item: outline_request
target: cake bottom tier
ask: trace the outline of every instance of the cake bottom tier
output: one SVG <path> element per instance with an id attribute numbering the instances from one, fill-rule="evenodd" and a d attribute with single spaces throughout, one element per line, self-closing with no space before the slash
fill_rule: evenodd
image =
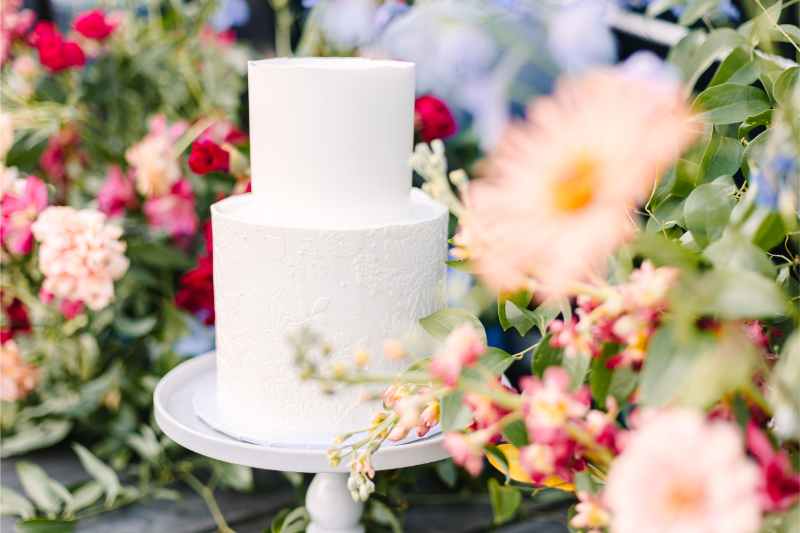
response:
<path id="1" fill-rule="evenodd" d="M 283 430 L 315 432 L 346 432 L 366 428 L 370 415 L 381 406 L 360 401 L 366 386 L 345 388 L 332 395 L 322 392 L 316 383 L 301 380 L 296 373 L 291 340 L 306 327 L 328 342 L 331 353 L 319 361 L 324 372 L 341 362 L 352 366 L 352 355 L 362 347 L 372 354 L 365 370 L 378 373 L 400 372 L 404 363 L 386 360 L 379 352 L 383 340 L 391 337 L 410 343 L 426 335 L 416 321 L 445 306 L 445 289 L 448 210 L 420 191 L 411 190 L 411 212 L 401 219 L 372 226 L 332 228 L 287 228 L 259 217 L 250 195 L 237 195 L 212 206 L 214 277 L 217 347 L 217 401 L 226 414 L 251 423 Z"/>

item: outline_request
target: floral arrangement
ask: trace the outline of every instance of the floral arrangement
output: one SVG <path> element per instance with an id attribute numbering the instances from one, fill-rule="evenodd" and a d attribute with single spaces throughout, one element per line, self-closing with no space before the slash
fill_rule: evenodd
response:
<path id="1" fill-rule="evenodd" d="M 361 370 L 375 354 L 359 352 L 350 368 L 340 364 L 331 374 L 320 372 L 320 340 L 309 330 L 294 341 L 300 373 L 330 391 L 341 385 L 384 381 L 388 386 L 363 398 L 384 403 L 360 436 L 340 435 L 327 453 L 332 465 L 348 462 L 353 499 L 367 500 L 375 488 L 371 457 L 383 442 L 400 440 L 413 431 L 422 437 L 440 424 L 448 453 L 473 477 L 483 472 L 486 458 L 507 480 L 488 484 L 497 522 L 514 517 L 523 495 L 549 488 L 575 493 L 576 501 L 568 515 L 571 532 L 789 532 L 800 526 L 800 429 L 798 235 L 800 96 L 797 65 L 779 55 L 780 50 L 800 51 L 797 26 L 778 23 L 783 5 L 779 1 L 736 28 L 695 29 L 670 49 L 666 64 L 650 53 L 637 53 L 616 66 L 594 66 L 578 77 L 558 79 L 551 94 L 531 100 L 524 120 L 513 121 L 488 156 L 472 167 L 473 180 L 462 169 L 449 172 L 444 142 L 419 143 L 409 163 L 424 181 L 423 189 L 449 206 L 458 221 L 449 267 L 473 274 L 497 295 L 497 316 L 504 329 L 541 333 L 541 341 L 515 355 L 489 345 L 482 321 L 463 309 L 447 308 L 419 321 L 437 343 L 433 349 L 387 340 L 380 355 L 410 364 L 402 374 L 379 376 Z M 521 378 L 518 390 L 502 380 L 503 371 L 532 351 L 532 376 Z M 679 18 L 683 25 L 695 24 L 705 13 L 692 3 Z M 705 87 L 696 84 L 715 61 L 720 61 Z"/>

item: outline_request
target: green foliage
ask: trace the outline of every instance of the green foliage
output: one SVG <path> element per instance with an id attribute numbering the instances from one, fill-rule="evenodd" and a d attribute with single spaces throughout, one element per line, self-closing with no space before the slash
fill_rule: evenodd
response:
<path id="1" fill-rule="evenodd" d="M 709 243 L 720 238 L 727 224 L 731 213 L 736 203 L 735 195 L 737 190 L 730 176 L 724 176 L 712 182 L 698 186 L 687 199 L 684 208 L 684 217 L 688 231 L 692 233 L 694 240 L 701 248 L 705 248 Z"/>
<path id="2" fill-rule="evenodd" d="M 520 334 L 524 336 L 532 327 L 536 326 L 542 335 L 546 334 L 549 324 L 559 315 L 561 311 L 556 301 L 553 297 L 549 297 L 533 311 L 531 311 L 519 306 L 514 302 L 510 300 L 505 303 L 505 314 L 509 323 L 509 327 L 514 326 Z"/>
<path id="3" fill-rule="evenodd" d="M 276 515 L 269 529 L 264 531 L 264 533 L 298 533 L 305 531 L 310 519 L 307 511 L 305 507 L 299 507 L 294 509 L 283 509 Z"/>
<path id="4" fill-rule="evenodd" d="M 502 327 L 505 331 L 512 327 L 512 324 L 507 316 L 507 312 L 506 308 L 508 303 L 520 310 L 524 310 L 530 303 L 532 298 L 532 294 L 525 290 L 521 290 L 513 293 L 501 290 L 498 294 L 497 299 L 498 316 Z M 524 335 L 521 331 L 519 332 Z"/>
<path id="5" fill-rule="evenodd" d="M 529 444 L 527 429 L 524 422 L 520 420 L 518 420 L 506 426 L 503 432 L 504 438 L 511 444 L 518 449 Z"/>
<path id="6" fill-rule="evenodd" d="M 522 499 L 519 490 L 511 486 L 502 486 L 494 479 L 490 479 L 488 482 L 490 501 L 494 517 L 494 523 L 499 525 L 513 518 L 516 514 Z"/>
<path id="7" fill-rule="evenodd" d="M 550 340 L 553 334 L 546 334 L 538 344 L 532 355 L 532 375 L 542 377 L 544 370 L 550 366 L 560 366 L 563 358 L 563 349 L 559 348 L 555 348 L 550 345 Z"/>
<path id="8" fill-rule="evenodd" d="M 698 95 L 691 107 L 688 118 L 695 121 L 716 124 L 729 124 L 742 122 L 749 117 L 763 112 L 771 108 L 771 103 L 766 93 L 754 87 L 731 83 L 725 83 L 708 88 Z"/>
<path id="9" fill-rule="evenodd" d="M 459 309 L 445 308 L 425 317 L 419 319 L 420 326 L 434 338 L 443 344 L 447 337 L 455 327 L 465 323 L 471 324 L 481 338 L 482 342 L 486 344 L 486 335 L 484 327 L 478 318 L 466 311 Z"/>

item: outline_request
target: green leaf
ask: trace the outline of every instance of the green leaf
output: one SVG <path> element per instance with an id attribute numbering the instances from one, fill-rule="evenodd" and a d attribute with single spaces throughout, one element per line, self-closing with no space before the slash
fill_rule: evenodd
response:
<path id="1" fill-rule="evenodd" d="M 773 110 L 771 109 L 759 114 L 748 118 L 739 126 L 737 134 L 738 138 L 741 139 L 745 138 L 755 127 L 762 126 L 768 127 L 772 124 L 773 116 Z M 736 167 L 740 166 L 741 162 Z"/>
<path id="2" fill-rule="evenodd" d="M 588 468 L 580 472 L 573 474 L 576 492 L 584 491 L 594 495 L 602 489 L 602 485 L 594 480 Z"/>
<path id="3" fill-rule="evenodd" d="M 716 341 L 714 334 L 707 332 L 694 332 L 685 342 L 677 344 L 673 328 L 664 325 L 656 331 L 649 344 L 647 355 L 641 370 L 639 392 L 641 405 L 661 407 L 677 394 L 686 380 L 691 369 L 702 354 L 712 348 Z"/>
<path id="4" fill-rule="evenodd" d="M 50 418 L 34 426 L 26 428 L 11 436 L 3 438 L 2 448 L 0 446 L 0 454 L 3 458 L 27 452 L 36 449 L 48 447 L 61 441 L 68 435 L 73 426 L 73 422 L 68 420 L 61 420 Z"/>
<path id="5" fill-rule="evenodd" d="M 774 83 L 773 90 L 774 99 L 780 107 L 795 112 L 800 111 L 800 87 L 797 80 L 800 76 L 800 67 L 792 67 L 783 72 Z"/>
<path id="6" fill-rule="evenodd" d="M 40 510 L 50 513 L 58 513 L 62 507 L 62 500 L 58 494 L 53 488 L 49 482 L 51 479 L 40 466 L 28 461 L 21 460 L 16 463 L 16 469 L 20 483 L 28 496 Z"/>
<path id="7" fill-rule="evenodd" d="M 684 26 L 690 26 L 714 8 L 721 0 L 693 0 L 688 5 L 678 19 L 678 24 Z"/>
<path id="8" fill-rule="evenodd" d="M 650 234 L 663 231 L 672 227 L 678 224 L 686 224 L 682 221 L 685 198 L 671 196 L 661 203 L 652 211 L 652 215 L 647 221 L 645 233 Z"/>
<path id="9" fill-rule="evenodd" d="M 719 269 L 752 271 L 770 277 L 776 277 L 775 266 L 763 250 L 747 241 L 738 233 L 730 231 L 725 233 L 721 239 L 710 244 L 703 253 L 703 257 Z"/>
<path id="10" fill-rule="evenodd" d="M 507 317 L 506 312 L 506 306 L 507 302 L 511 302 L 514 307 L 525 309 L 529 305 L 533 295 L 527 291 L 523 290 L 513 293 L 501 290 L 498 294 L 497 301 L 499 319 L 504 331 L 512 327 L 511 323 Z"/>
<path id="11" fill-rule="evenodd" d="M 562 356 L 561 366 L 566 370 L 570 377 L 570 390 L 574 390 L 582 385 L 586 377 L 591 361 L 590 357 L 582 353 L 578 353 L 572 357 Z"/>
<path id="12" fill-rule="evenodd" d="M 668 240 L 661 232 L 643 236 L 639 238 L 634 247 L 635 254 L 650 259 L 657 267 L 666 266 L 674 266 L 683 269 L 693 269 L 699 264 L 700 260 L 699 256 L 676 241 Z"/>
<path id="13" fill-rule="evenodd" d="M 790 308 L 783 294 L 773 280 L 756 273 L 744 270 L 734 270 L 728 271 L 714 270 L 703 275 L 693 289 L 696 304 L 695 311 L 698 315 L 716 316 L 723 319 L 767 319 L 785 312 Z"/>
<path id="14" fill-rule="evenodd" d="M 466 311 L 460 309 L 446 308 L 438 311 L 428 316 L 419 319 L 420 324 L 432 337 L 444 344 L 447 337 L 456 326 L 466 323 L 471 324 L 479 335 L 483 343 L 487 343 L 487 339 L 484 327 L 478 318 Z"/>
<path id="15" fill-rule="evenodd" d="M 370 516 L 377 524 L 390 527 L 393 533 L 403 533 L 402 525 L 393 511 L 384 503 L 376 499 L 370 499 L 369 510 Z"/>
<path id="16" fill-rule="evenodd" d="M 512 301 L 507 302 L 505 308 L 510 325 L 516 328 L 520 334 L 524 336 L 533 326 L 537 327 L 542 335 L 545 335 L 550 322 L 558 316 L 560 312 L 560 308 L 554 297 L 548 297 L 544 302 L 533 311 L 528 310 L 518 306 Z"/>
<path id="17" fill-rule="evenodd" d="M 479 359 L 479 364 L 487 370 L 494 376 L 498 376 L 507 370 L 514 361 L 513 356 L 501 349 L 494 347 L 488 347 L 486 354 Z M 482 374 L 472 369 L 465 370 L 465 375 L 473 377 L 475 379 L 482 379 Z"/>
<path id="18" fill-rule="evenodd" d="M 191 269 L 195 264 L 195 260 L 182 252 L 176 247 L 160 243 L 137 244 L 128 245 L 126 253 L 133 261 L 137 261 L 149 267 L 157 269 L 163 269 L 179 271 Z"/>
<path id="19" fill-rule="evenodd" d="M 447 458 L 433 463 L 434 469 L 437 475 L 446 486 L 451 489 L 455 487 L 458 479 L 458 475 L 457 468 L 451 458 Z"/>
<path id="20" fill-rule="evenodd" d="M 87 472 L 102 485 L 106 494 L 106 506 L 110 506 L 115 500 L 120 490 L 120 484 L 118 476 L 114 469 L 102 462 L 87 449 L 79 444 L 75 443 L 72 447 Z"/>
<path id="21" fill-rule="evenodd" d="M 729 28 L 719 28 L 706 34 L 701 30 L 692 31 L 675 46 L 670 49 L 666 60 L 681 70 L 687 86 L 687 90 L 691 91 L 703 73 L 729 49 L 746 44 L 746 42 L 739 33 Z"/>
<path id="22" fill-rule="evenodd" d="M 761 159 L 769 145 L 769 143 L 775 129 L 768 129 L 761 133 L 746 146 L 742 154 L 741 167 L 744 176 L 748 179 L 749 173 L 749 167 L 748 160 L 752 159 L 757 161 Z"/>
<path id="23" fill-rule="evenodd" d="M 741 142 L 737 140 L 722 136 L 713 128 L 711 138 L 700 163 L 696 183 L 698 185 L 712 182 L 721 176 L 726 175 L 734 175 L 739 168 L 741 157 L 744 148 Z"/>
<path id="24" fill-rule="evenodd" d="M 140 428 L 140 433 L 132 433 L 126 437 L 126 441 L 143 459 L 152 461 L 164 450 L 159 442 L 153 430 L 148 425 L 144 424 Z"/>
<path id="25" fill-rule="evenodd" d="M 18 516 L 25 520 L 35 517 L 35 510 L 33 504 L 24 496 L 7 486 L 0 486 L 0 514 Z"/>
<path id="26" fill-rule="evenodd" d="M 737 28 L 737 32 L 745 38 L 748 42 L 752 43 L 759 37 L 758 32 L 767 31 L 775 26 L 772 21 L 777 21 L 780 17 L 783 6 L 782 1 L 778 0 L 766 8 L 766 12 L 759 7 L 756 7 L 756 16 L 752 19 L 742 24 Z"/>
<path id="27" fill-rule="evenodd" d="M 528 432 L 524 422 L 520 420 L 517 420 L 506 426 L 503 431 L 503 435 L 508 442 L 518 449 L 529 444 Z"/>
<path id="28" fill-rule="evenodd" d="M 240 492 L 250 492 L 253 488 L 253 477 L 252 468 L 242 465 L 238 465 L 212 459 L 211 462 L 215 469 L 219 469 L 222 474 L 220 481 L 224 485 Z"/>
<path id="29" fill-rule="evenodd" d="M 75 526 L 75 521 L 59 520 L 35 519 L 21 522 L 14 526 L 14 530 L 19 533 L 69 533 L 73 531 Z"/>
<path id="30" fill-rule="evenodd" d="M 542 377 L 544 370 L 550 366 L 560 366 L 563 358 L 563 349 L 559 348 L 555 348 L 550 345 L 550 341 L 552 334 L 547 333 L 538 344 L 532 355 L 532 375 Z"/>
<path id="31" fill-rule="evenodd" d="M 707 89 L 698 95 L 690 109 L 688 119 L 701 122 L 716 124 L 730 124 L 744 121 L 748 117 L 756 115 L 770 109 L 772 105 L 766 93 L 757 88 L 749 86 L 729 83 L 725 83 Z"/>
<path id="32" fill-rule="evenodd" d="M 448 394 L 441 399 L 441 427 L 442 431 L 463 431 L 473 418 L 472 412 L 467 406 L 462 403 L 463 394 L 462 392 Z"/>
<path id="33" fill-rule="evenodd" d="M 673 7 L 686 5 L 685 0 L 655 0 L 648 4 L 645 13 L 647 17 L 655 17 L 673 8 Z"/>
<path id="34" fill-rule="evenodd" d="M 749 54 L 740 47 L 735 47 L 720 65 L 708 86 L 710 87 L 726 83 L 732 83 L 744 85 L 751 85 L 758 77 L 760 69 L 756 63 L 750 59 Z"/>
<path id="35" fill-rule="evenodd" d="M 491 505 L 494 517 L 494 524 L 499 525 L 509 520 L 515 516 L 521 502 L 522 497 L 518 489 L 510 486 L 501 486 L 496 479 L 492 478 L 488 480 L 488 486 Z"/>
<path id="36" fill-rule="evenodd" d="M 719 179 L 712 183 L 703 184 L 697 187 L 687 199 L 684 209 L 684 218 L 688 229 L 692 234 L 695 242 L 702 248 L 721 237 L 736 202 L 733 196 L 738 190 L 728 176 L 727 179 Z"/>
<path id="37" fill-rule="evenodd" d="M 140 318 L 134 318 L 126 316 L 119 312 L 114 319 L 114 326 L 115 330 L 122 334 L 135 338 L 142 337 L 151 332 L 158 322 L 158 317 L 154 315 L 150 315 Z"/>
<path id="38" fill-rule="evenodd" d="M 96 481 L 89 481 L 78 488 L 73 494 L 72 501 L 68 503 L 65 512 L 70 515 L 96 502 L 101 497 L 105 490 L 102 484 Z"/>
<path id="39" fill-rule="evenodd" d="M 478 273 L 475 269 L 475 267 L 470 260 L 457 260 L 455 261 L 444 261 L 445 264 L 459 271 L 473 274 Z"/>
<path id="40" fill-rule="evenodd" d="M 603 348 L 602 357 L 593 359 L 591 363 L 591 372 L 589 377 L 592 394 L 599 409 L 605 409 L 607 396 L 613 396 L 619 406 L 623 405 L 633 392 L 637 384 L 638 374 L 631 368 L 621 368 L 613 370 L 607 367 L 608 360 L 620 352 L 621 346 L 607 343 Z"/>

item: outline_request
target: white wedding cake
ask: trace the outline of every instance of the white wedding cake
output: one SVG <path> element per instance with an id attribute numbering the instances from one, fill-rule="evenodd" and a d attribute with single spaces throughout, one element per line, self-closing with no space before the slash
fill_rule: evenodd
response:
<path id="1" fill-rule="evenodd" d="M 335 395 L 325 395 L 314 382 L 304 382 L 297 377 L 289 338 L 306 326 L 330 342 L 332 349 L 322 368 L 329 371 L 340 360 L 353 366 L 351 358 L 360 347 L 373 353 L 366 370 L 373 372 L 398 372 L 403 364 L 382 358 L 379 348 L 386 337 L 409 340 L 422 333 L 417 320 L 444 307 L 448 213 L 444 206 L 411 187 L 411 169 L 406 162 L 413 149 L 414 94 L 414 64 L 354 58 L 308 58 L 251 61 L 249 70 L 252 194 L 235 195 L 212 206 L 215 307 L 217 320 L 217 402 L 226 416 L 267 428 L 303 432 L 332 433 L 364 429 L 376 405 L 360 402 L 360 389 L 347 388 Z"/>

